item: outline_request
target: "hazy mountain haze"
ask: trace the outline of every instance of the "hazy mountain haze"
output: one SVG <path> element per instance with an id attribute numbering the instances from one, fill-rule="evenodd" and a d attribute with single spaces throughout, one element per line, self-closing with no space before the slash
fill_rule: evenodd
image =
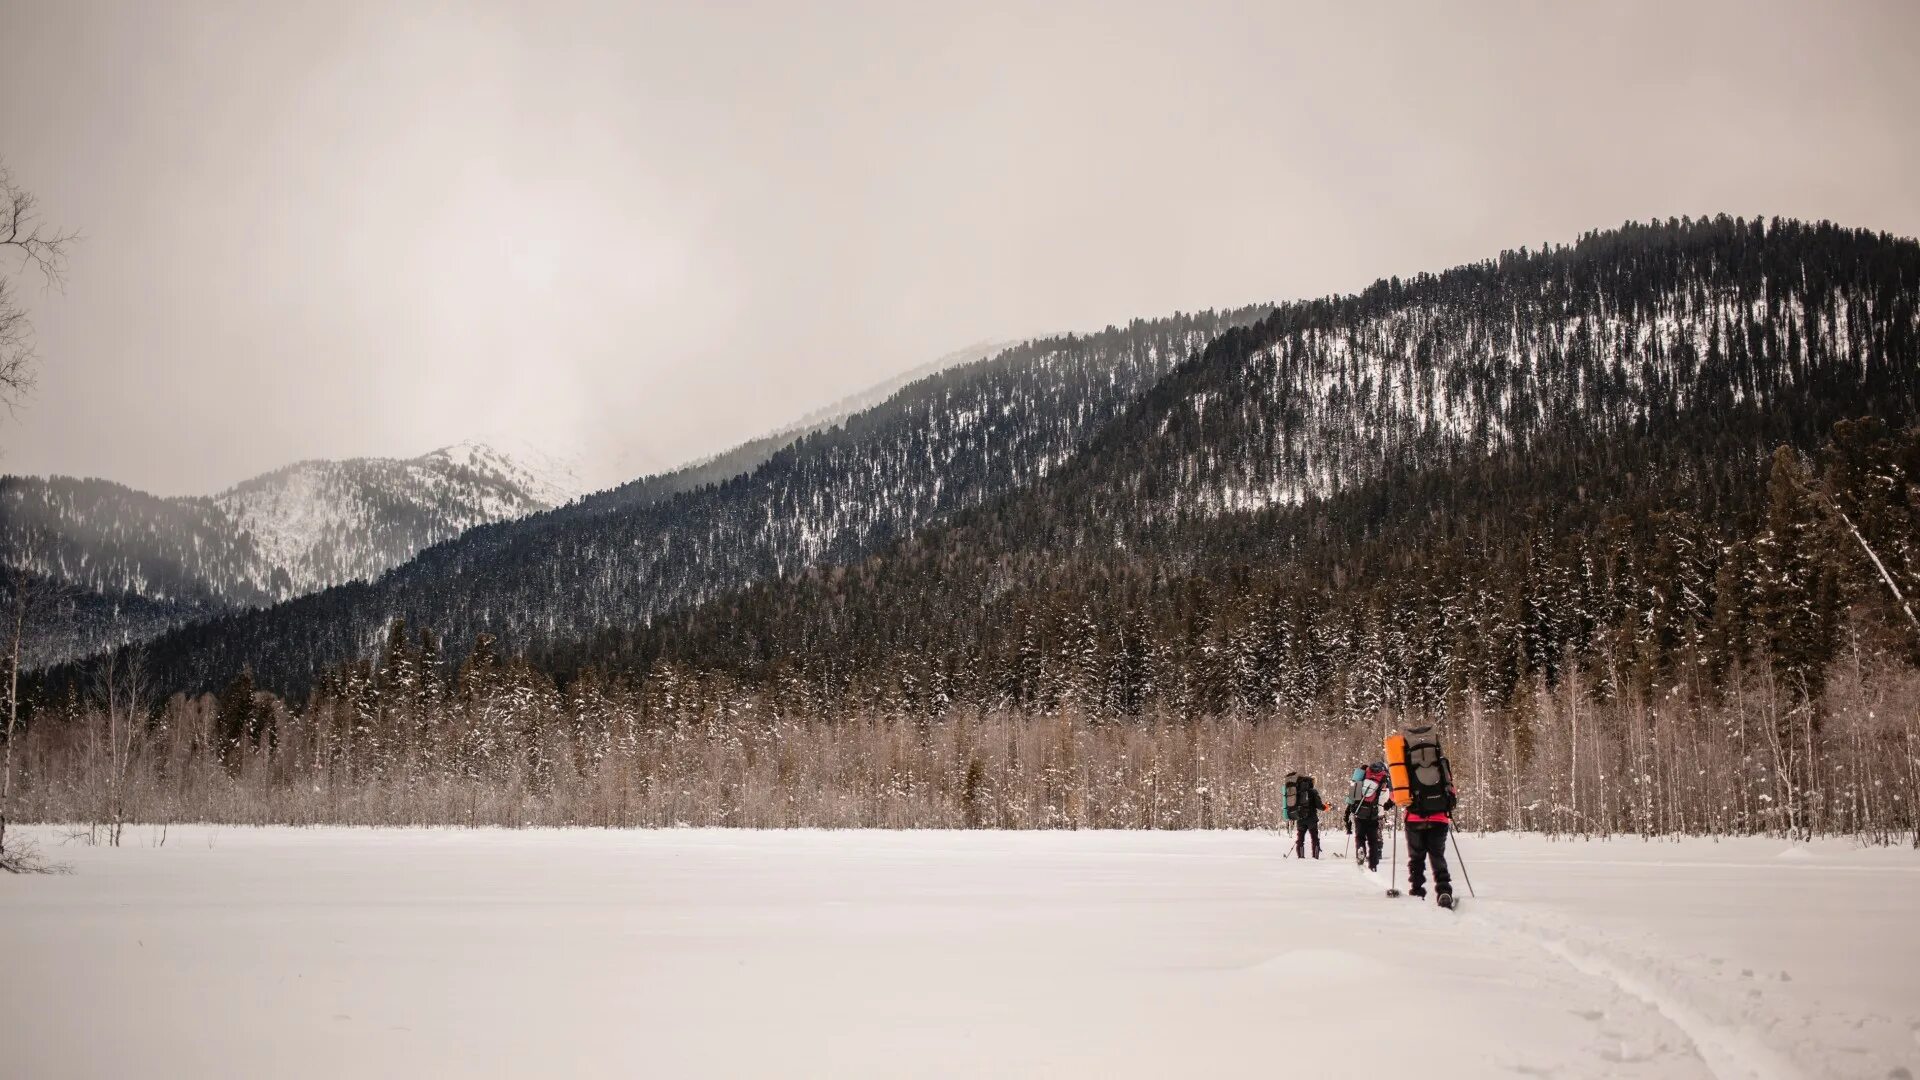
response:
<path id="1" fill-rule="evenodd" d="M 0 471 L 100 475 L 166 495 L 211 490 L 298 459 L 420 453 L 489 432 L 565 441 L 636 474 L 717 451 L 976 340 L 1103 325 L 1144 313 L 1323 294 L 1626 220 L 1715 213 L 1786 214 L 1920 235 L 1920 144 L 1904 133 L 1920 90 L 1910 52 L 1920 21 L 1911 5 L 1644 4 L 1575 9 L 1489 4 L 1335 12 L 1286 5 L 986 4 L 487 5 L 437 11 L 377 4 L 72 4 L 0 2 L 0 154 L 53 220 L 83 229 L 65 294 L 33 295 L 41 385 L 18 416 L 0 426 Z"/>

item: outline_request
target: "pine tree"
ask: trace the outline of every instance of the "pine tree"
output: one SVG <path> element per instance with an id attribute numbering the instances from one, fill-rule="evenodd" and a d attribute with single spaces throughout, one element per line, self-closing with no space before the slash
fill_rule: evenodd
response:
<path id="1" fill-rule="evenodd" d="M 237 772 L 243 755 L 256 738 L 256 720 L 255 687 L 250 673 L 244 671 L 232 680 L 220 696 L 216 714 L 220 758 L 229 771 Z"/>
<path id="2" fill-rule="evenodd" d="M 1808 471 L 1797 451 L 1783 445 L 1773 455 L 1767 486 L 1765 529 L 1755 540 L 1756 564 L 1754 606 L 1770 657 L 1800 702 L 1810 701 L 1818 696 L 1835 649 L 1835 630 L 1839 619 L 1837 581 L 1830 547 L 1809 489 Z"/>

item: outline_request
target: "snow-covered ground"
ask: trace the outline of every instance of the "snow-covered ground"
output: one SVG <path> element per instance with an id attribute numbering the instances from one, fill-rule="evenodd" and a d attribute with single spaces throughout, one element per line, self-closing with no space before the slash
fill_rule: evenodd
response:
<path id="1" fill-rule="evenodd" d="M 16 1077 L 689 1076 L 1899 1077 L 1920 1073 L 1920 854 L 1826 842 L 1552 842 L 1533 836 L 1464 839 L 1478 899 L 1456 916 L 1402 897 L 1342 861 L 1287 861 L 1272 833 L 849 833 L 171 829 L 139 828 L 117 850 L 60 843 L 61 830 L 36 830 L 48 854 L 73 865 L 71 877 L 0 877 L 0 1069 Z"/>

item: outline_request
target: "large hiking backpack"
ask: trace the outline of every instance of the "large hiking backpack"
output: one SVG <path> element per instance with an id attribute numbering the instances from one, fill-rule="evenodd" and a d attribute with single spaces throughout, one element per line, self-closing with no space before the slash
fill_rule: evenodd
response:
<path id="1" fill-rule="evenodd" d="M 1429 815 L 1450 812 L 1454 807 L 1453 785 L 1449 763 L 1442 751 L 1440 743 L 1430 726 L 1409 729 L 1404 745 L 1409 797 L 1407 808 L 1413 814 Z"/>
<path id="2" fill-rule="evenodd" d="M 1352 773 L 1350 789 L 1347 802 L 1349 806 L 1356 806 L 1364 802 L 1364 790 L 1367 771 L 1365 766 L 1355 767 Z"/>
<path id="3" fill-rule="evenodd" d="M 1388 773 L 1384 769 L 1376 770 L 1370 766 L 1356 770 L 1357 779 L 1355 783 L 1353 801 L 1357 815 L 1370 820 L 1378 815 L 1391 800 L 1391 791 Z M 1367 791 L 1368 782 L 1375 784 L 1370 796 Z"/>
<path id="4" fill-rule="evenodd" d="M 1320 796 L 1315 787 L 1314 779 L 1307 775 L 1299 775 L 1295 782 L 1295 818 L 1316 817 L 1320 809 Z"/>
<path id="5" fill-rule="evenodd" d="M 1296 813 L 1298 776 L 1297 772 L 1289 771 L 1283 781 L 1283 819 L 1290 821 L 1295 819 Z"/>

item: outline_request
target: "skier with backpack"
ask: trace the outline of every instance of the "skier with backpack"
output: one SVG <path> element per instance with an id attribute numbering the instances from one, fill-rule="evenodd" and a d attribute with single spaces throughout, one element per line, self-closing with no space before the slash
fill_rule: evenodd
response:
<path id="1" fill-rule="evenodd" d="M 1364 864 L 1370 870 L 1376 870 L 1382 854 L 1382 810 L 1391 805 L 1392 796 L 1389 776 L 1385 763 L 1377 761 L 1355 770 L 1355 777 L 1346 808 L 1345 830 L 1356 838 L 1356 861 Z"/>
<path id="2" fill-rule="evenodd" d="M 1458 801 L 1449 765 L 1430 726 L 1411 728 L 1404 735 L 1396 733 L 1387 737 L 1385 745 L 1393 802 L 1404 809 L 1409 860 L 1409 895 L 1424 898 L 1427 866 L 1431 865 L 1437 904 L 1448 909 L 1454 906 L 1446 848 L 1451 822 L 1450 814 Z"/>
<path id="3" fill-rule="evenodd" d="M 1318 824 L 1319 812 L 1331 809 L 1316 788 L 1312 777 L 1289 771 L 1283 783 L 1283 816 L 1294 823 L 1296 836 L 1295 857 L 1305 858 L 1308 836 L 1312 838 L 1312 857 L 1319 860 L 1321 853 Z"/>

